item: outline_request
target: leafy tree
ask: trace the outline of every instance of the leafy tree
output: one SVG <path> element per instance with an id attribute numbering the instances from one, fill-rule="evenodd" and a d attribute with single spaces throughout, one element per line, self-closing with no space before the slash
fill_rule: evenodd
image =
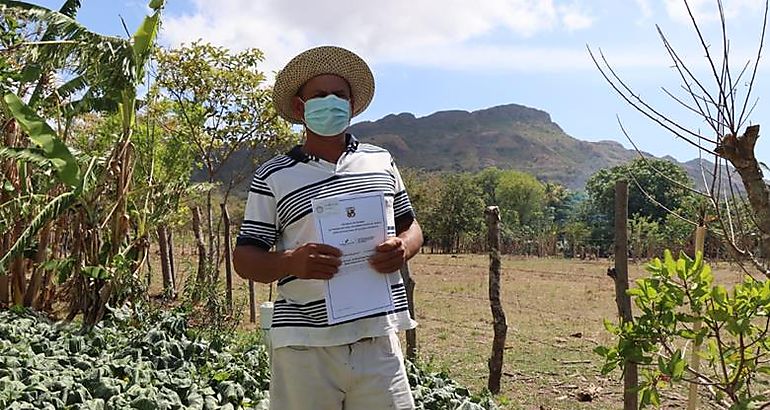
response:
<path id="1" fill-rule="evenodd" d="M 770 281 L 756 281 L 749 276 L 729 290 L 715 282 L 711 269 L 704 261 L 699 251 L 694 260 L 682 253 L 677 259 L 666 249 L 663 260 L 656 258 L 647 266 L 648 276 L 637 280 L 636 285 L 628 291 L 639 312 L 633 321 L 617 324 L 606 321 L 605 326 L 616 338 L 614 345 L 598 347 L 595 351 L 606 359 L 601 372 L 605 374 L 618 367 L 623 368 L 629 361 L 641 365 L 643 379 L 639 385 L 640 407 L 660 406 L 662 391 L 675 385 L 693 381 L 709 387 L 708 392 L 711 401 L 722 408 L 743 409 L 766 407 L 769 401 L 764 375 L 769 371 L 766 358 L 770 353 L 767 338 L 769 330 L 767 312 L 770 307 Z M 702 345 L 700 368 L 695 368 L 686 362 L 685 352 L 692 348 L 692 344 Z M 696 327 L 693 323 L 702 323 L 702 327 Z"/>
<path id="2" fill-rule="evenodd" d="M 659 222 L 665 220 L 669 211 L 680 209 L 694 194 L 686 188 L 692 185 L 686 172 L 676 164 L 662 159 L 636 159 L 628 163 L 599 171 L 589 178 L 586 185 L 586 190 L 589 200 L 586 217 L 591 219 L 586 221 L 593 229 L 592 237 L 607 249 L 612 242 L 614 225 L 614 188 L 617 181 L 622 180 L 629 181 L 628 214 L 646 217 L 655 222 Z M 660 176 L 666 174 L 666 178 Z"/>
<path id="3" fill-rule="evenodd" d="M 438 237 L 438 213 L 439 204 L 444 187 L 444 182 L 440 175 L 410 168 L 401 168 L 400 172 L 405 185 L 408 191 L 411 203 L 421 226 L 425 240 L 425 245 L 435 245 Z"/>
<path id="4" fill-rule="evenodd" d="M 572 221 L 567 223 L 566 223 L 563 229 L 564 238 L 568 247 L 565 251 L 571 256 L 577 255 L 579 248 L 588 245 L 590 237 L 591 231 L 589 227 L 585 222 L 579 221 Z"/>
<path id="5" fill-rule="evenodd" d="M 690 191 L 676 185 L 691 186 L 692 184 L 687 174 L 680 166 L 663 159 L 636 159 L 628 163 L 610 168 L 600 170 L 590 177 L 586 185 L 586 191 L 596 211 L 612 215 L 614 211 L 614 191 L 615 183 L 620 180 L 625 180 L 629 182 L 629 200 L 628 209 L 629 215 L 637 214 L 659 221 L 665 218 L 667 211 L 663 207 L 672 210 L 678 209 L 690 195 Z M 670 180 L 663 178 L 661 174 L 666 175 Z"/>
<path id="6" fill-rule="evenodd" d="M 452 252 L 458 250 L 463 238 L 477 238 L 483 235 L 484 219 L 483 215 L 484 203 L 482 199 L 482 192 L 479 186 L 475 184 L 472 175 L 464 174 L 446 174 L 434 217 L 436 221 L 436 227 L 435 232 L 437 240 L 444 252 Z"/>
<path id="7" fill-rule="evenodd" d="M 513 226 L 518 224 L 526 225 L 534 221 L 536 212 L 541 211 L 545 205 L 545 191 L 544 187 L 534 176 L 521 172 L 511 170 L 507 170 L 502 173 L 499 178 L 499 182 L 496 189 L 496 193 L 498 204 L 501 208 L 503 222 Z"/>
<path id="8" fill-rule="evenodd" d="M 659 252 L 663 241 L 661 223 L 653 220 L 649 217 L 636 214 L 628 220 L 628 237 L 631 255 L 635 258 L 649 258 Z"/>
<path id="9" fill-rule="evenodd" d="M 495 167 L 490 167 L 482 170 L 475 175 L 474 179 L 481 189 L 483 194 L 483 199 L 486 206 L 497 206 L 499 201 L 497 193 L 501 177 L 505 172 Z"/>
<path id="10" fill-rule="evenodd" d="M 157 71 L 154 92 L 171 100 L 171 108 L 176 121 L 175 129 L 193 149 L 197 164 L 204 173 L 204 180 L 210 184 L 225 180 L 224 203 L 233 188 L 247 179 L 253 172 L 257 165 L 275 154 L 286 150 L 298 138 L 291 132 L 290 125 L 279 117 L 270 100 L 270 89 L 264 85 L 265 77 L 259 68 L 263 58 L 262 52 L 256 48 L 237 52 L 198 41 L 176 49 L 156 49 Z M 206 225 L 208 233 L 208 263 L 217 277 L 219 255 L 219 226 L 214 226 L 212 194 L 209 190 L 206 197 Z"/>

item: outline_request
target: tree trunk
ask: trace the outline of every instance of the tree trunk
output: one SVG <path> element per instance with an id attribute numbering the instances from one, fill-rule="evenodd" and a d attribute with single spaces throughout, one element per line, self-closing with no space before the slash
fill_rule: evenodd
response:
<path id="1" fill-rule="evenodd" d="M 11 261 L 11 297 L 13 305 L 22 305 L 24 293 L 26 289 L 26 279 L 24 267 L 24 261 L 23 256 L 20 256 Z M 20 222 L 16 226 L 14 229 L 14 234 L 12 237 L 15 239 L 21 235 L 23 228 Z"/>
<path id="2" fill-rule="evenodd" d="M 167 226 L 164 224 L 158 224 L 157 231 L 161 268 L 164 295 L 169 298 L 175 298 L 169 258 L 168 243 Z"/>
<path id="3" fill-rule="evenodd" d="M 6 274 L 0 274 L 0 307 L 9 305 L 10 299 L 9 286 L 10 284 L 10 277 Z M 0 251 L 3 255 L 6 253 L 8 248 L 7 241 L 8 235 L 2 235 L 0 238 Z"/>
<path id="4" fill-rule="evenodd" d="M 754 219 L 760 231 L 761 239 L 760 247 L 762 259 L 767 260 L 770 256 L 770 189 L 763 179 L 763 175 L 760 165 L 755 156 L 754 150 L 759 134 L 760 125 L 753 125 L 748 127 L 742 136 L 728 135 L 723 138 L 720 145 L 714 151 L 730 162 L 739 174 L 746 190 L 749 202 L 754 213 Z"/>
<path id="5" fill-rule="evenodd" d="M 499 247 L 500 243 L 500 219 L 499 208 L 495 206 L 489 206 L 485 211 L 488 229 L 488 238 L 490 262 L 489 271 L 489 295 L 491 312 L 493 317 L 493 324 L 494 336 L 491 356 L 488 362 L 489 373 L 488 386 L 489 391 L 497 395 L 500 391 L 500 380 L 502 375 L 503 359 L 507 329 L 507 322 L 500 298 L 500 270 L 501 264 Z"/>
<path id="6" fill-rule="evenodd" d="M 202 233 L 201 230 L 201 219 L 200 208 L 196 206 L 193 209 L 193 229 L 195 236 L 198 253 L 198 265 L 194 295 L 194 301 L 199 301 L 200 291 L 200 287 L 208 283 L 207 276 L 207 255 Z"/>
<path id="7" fill-rule="evenodd" d="M 206 225 L 208 237 L 207 236 L 208 252 L 207 258 L 212 264 L 212 271 L 210 272 L 212 276 L 212 282 L 216 280 L 217 272 L 217 266 L 215 255 L 215 247 L 216 249 L 215 238 L 216 234 L 213 225 L 213 215 L 212 194 L 210 189 L 207 193 Z M 213 184 L 213 181 L 209 182 Z"/>
<path id="8" fill-rule="evenodd" d="M 224 257 L 225 261 L 226 289 L 226 300 L 229 313 L 233 311 L 232 275 L 232 256 L 231 243 L 230 222 L 230 218 L 226 203 L 221 203 L 220 205 L 222 213 L 222 217 L 224 228 L 225 256 Z"/>
<path id="9" fill-rule="evenodd" d="M 71 322 L 80 311 L 82 305 L 81 300 L 83 297 L 84 290 L 82 286 L 83 276 L 81 273 L 81 267 L 84 261 L 84 255 L 86 251 L 85 241 L 88 234 L 84 229 L 82 222 L 81 215 L 77 214 L 72 221 L 71 229 L 75 232 L 80 232 L 81 234 L 73 239 L 72 255 L 74 262 L 72 273 L 72 279 L 69 280 L 69 297 L 70 301 L 69 306 L 69 312 L 65 322 Z"/>
<path id="10" fill-rule="evenodd" d="M 43 277 L 43 271 L 41 268 L 42 263 L 46 261 L 47 252 L 50 239 L 51 223 L 49 222 L 40 231 L 37 251 L 35 256 L 34 265 L 32 268 L 34 270 L 28 286 L 25 293 L 23 303 L 25 307 L 32 307 L 38 299 Z"/>

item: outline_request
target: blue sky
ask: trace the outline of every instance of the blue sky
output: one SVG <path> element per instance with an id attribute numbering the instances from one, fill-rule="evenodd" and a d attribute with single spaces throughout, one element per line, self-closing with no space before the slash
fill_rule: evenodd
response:
<path id="1" fill-rule="evenodd" d="M 682 161 L 696 158 L 698 151 L 652 123 L 630 108 L 606 83 L 590 59 L 585 46 L 601 50 L 626 82 L 653 106 L 694 131 L 708 132 L 705 123 L 662 92 L 661 86 L 686 99 L 655 28 L 658 24 L 678 51 L 712 90 L 714 83 L 681 0 L 391 0 L 387 1 L 323 0 L 168 0 L 161 39 L 168 46 L 200 39 L 235 49 L 255 47 L 266 52 L 265 72 L 277 70 L 295 54 L 315 45 L 332 44 L 350 48 L 370 62 L 378 85 L 373 105 L 355 120 L 374 120 L 391 113 L 412 112 L 419 117 L 447 109 L 476 110 L 512 102 L 544 110 L 571 136 L 585 140 L 615 140 L 630 148 L 618 125 L 617 116 L 641 149 L 659 156 L 671 155 Z M 754 62 L 763 15 L 764 0 L 724 0 L 733 69 L 738 72 L 747 61 Z M 119 16 L 123 17 L 132 31 L 147 11 L 145 2 L 118 0 L 110 1 L 84 0 L 79 19 L 87 26 L 101 33 L 124 35 Z M 715 0 L 689 0 L 712 52 L 720 53 L 721 41 Z M 749 123 L 759 123 L 770 117 L 770 61 L 762 60 L 752 99 L 760 97 Z M 770 137 L 760 138 L 756 152 L 760 161 L 770 161 Z M 45 0 L 35 3 L 56 8 L 61 2 Z M 738 86 L 739 97 L 745 94 L 745 85 Z"/>

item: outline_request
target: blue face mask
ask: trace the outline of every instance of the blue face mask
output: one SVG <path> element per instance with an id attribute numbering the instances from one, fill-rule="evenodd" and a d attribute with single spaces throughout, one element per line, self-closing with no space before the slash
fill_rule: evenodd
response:
<path id="1" fill-rule="evenodd" d="M 340 134 L 346 130 L 350 123 L 351 114 L 350 111 L 350 101 L 340 98 L 333 94 L 324 97 L 310 99 L 304 103 L 304 118 L 306 127 L 316 134 L 322 136 L 335 136 Z"/>

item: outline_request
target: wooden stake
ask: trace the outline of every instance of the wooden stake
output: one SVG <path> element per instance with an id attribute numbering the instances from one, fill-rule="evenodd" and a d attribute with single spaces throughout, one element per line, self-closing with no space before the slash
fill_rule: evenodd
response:
<path id="1" fill-rule="evenodd" d="M 703 224 L 696 228 L 695 237 L 695 253 L 697 258 L 698 251 L 703 255 L 705 240 L 706 228 Z M 698 385 L 695 383 L 690 383 L 688 394 L 688 410 L 693 410 L 697 409 L 699 403 L 698 390 Z M 699 353 L 701 346 L 701 344 L 694 341 L 690 359 L 690 367 L 693 372 L 699 372 L 700 368 L 700 357 Z M 702 324 L 701 320 L 696 320 L 693 324 L 693 332 L 697 333 L 701 330 Z"/>
<path id="2" fill-rule="evenodd" d="M 250 317 L 250 323 L 256 323 L 256 306 L 255 285 L 253 280 L 248 280 L 249 297 Z"/>
<path id="3" fill-rule="evenodd" d="M 488 230 L 488 241 L 490 261 L 489 274 L 489 292 L 490 306 L 493 318 L 493 322 L 494 336 L 491 356 L 488 362 L 489 371 L 488 388 L 491 393 L 496 394 L 500 393 L 500 381 L 502 373 L 504 348 L 507 330 L 507 325 L 505 316 L 500 299 L 500 269 L 501 265 L 499 248 L 500 242 L 500 215 L 499 208 L 495 206 L 491 206 L 486 208 L 485 212 Z"/>
<path id="4" fill-rule="evenodd" d="M 628 208 L 628 181 L 617 181 L 615 187 L 615 283 L 616 303 L 622 322 L 629 322 L 633 321 L 630 298 L 626 293 L 629 287 L 628 272 L 628 243 L 627 230 Z M 624 366 L 624 410 L 637 410 L 638 395 L 636 390 L 638 383 L 638 372 L 637 365 L 627 360 Z"/>
<path id="5" fill-rule="evenodd" d="M 401 268 L 400 272 L 404 282 L 407 296 L 409 313 L 411 318 L 415 319 L 414 291 L 415 283 L 411 276 L 408 262 Z M 406 331 L 406 355 L 408 360 L 412 362 L 416 361 L 417 345 L 416 329 L 410 329 Z"/>

